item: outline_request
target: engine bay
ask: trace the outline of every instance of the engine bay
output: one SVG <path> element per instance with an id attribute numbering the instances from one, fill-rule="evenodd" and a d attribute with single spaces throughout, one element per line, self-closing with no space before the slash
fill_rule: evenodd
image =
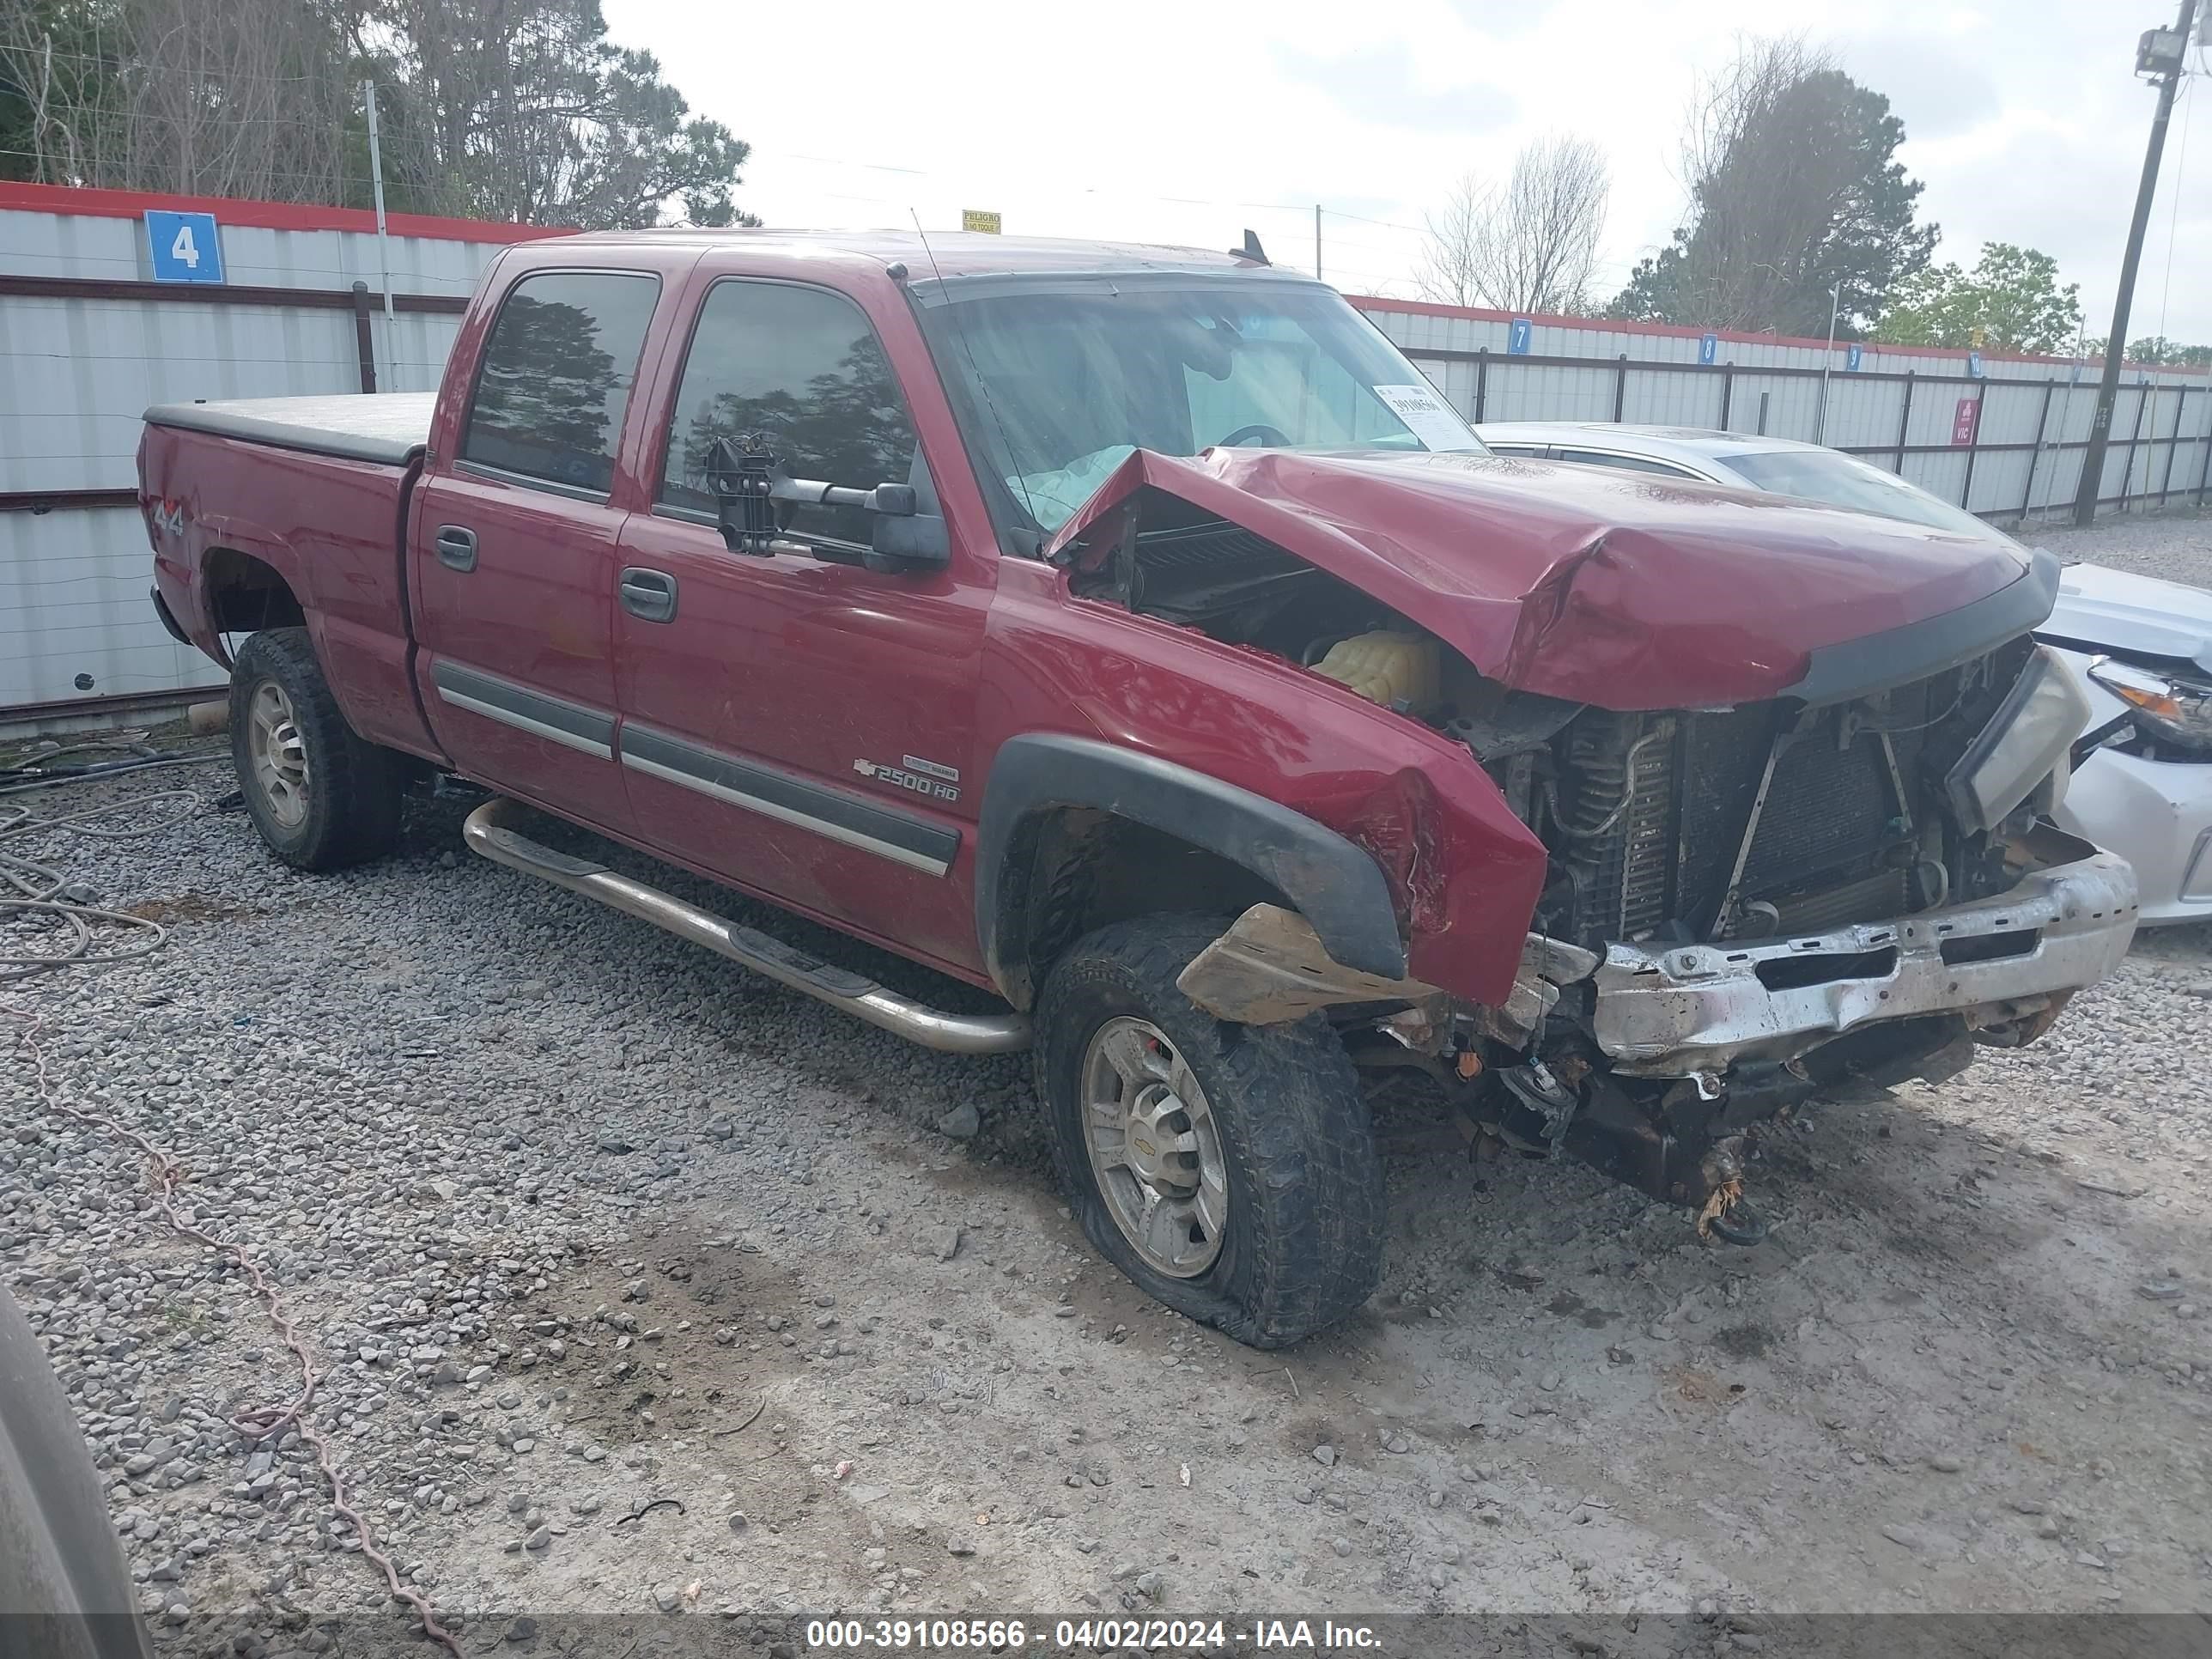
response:
<path id="1" fill-rule="evenodd" d="M 1550 873 L 1534 925 L 1539 933 L 1598 950 L 1612 940 L 1698 942 L 1767 938 L 1872 917 L 1898 916 L 2002 890 L 2017 876 L 2002 853 L 2004 825 L 1967 829 L 1953 810 L 1943 783 L 2020 678 L 2033 647 L 2026 637 L 1945 671 L 1847 702 L 1808 708 L 1787 699 L 1716 708 L 1623 713 L 1506 689 L 1407 618 L 1250 531 L 1158 492 L 1107 534 L 1076 546 L 1073 591 L 1289 660 L 1462 743 L 1551 854 Z"/>

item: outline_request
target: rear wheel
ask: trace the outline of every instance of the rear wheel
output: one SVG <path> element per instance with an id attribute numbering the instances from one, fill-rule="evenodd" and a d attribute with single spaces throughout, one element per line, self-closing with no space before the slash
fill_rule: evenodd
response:
<path id="1" fill-rule="evenodd" d="M 405 777 L 403 757 L 362 738 L 346 724 L 302 628 L 284 628 L 255 633 L 238 653 L 229 699 L 234 760 L 246 809 L 264 843 L 283 861 L 307 871 L 329 871 L 371 860 L 391 851 L 398 836 Z"/>
<path id="2" fill-rule="evenodd" d="M 1363 1097 L 1340 1042 L 1322 1016 L 1264 1028 L 1223 1023 L 1197 1008 L 1175 986 L 1181 970 L 1222 928 L 1200 917 L 1153 917 L 1114 925 L 1083 939 L 1053 966 L 1036 1007 L 1038 1089 L 1050 1118 L 1056 1167 L 1091 1242 L 1141 1288 L 1170 1307 L 1256 1347 L 1291 1344 L 1357 1310 L 1380 1282 L 1384 1230 L 1383 1184 Z"/>

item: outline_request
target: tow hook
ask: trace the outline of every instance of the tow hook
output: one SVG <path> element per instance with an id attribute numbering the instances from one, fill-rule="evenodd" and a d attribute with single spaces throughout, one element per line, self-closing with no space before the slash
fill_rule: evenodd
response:
<path id="1" fill-rule="evenodd" d="M 1706 1181 L 1709 1194 L 1697 1218 L 1696 1229 L 1700 1239 L 1708 1240 L 1715 1235 L 1730 1243 L 1747 1247 L 1760 1243 L 1770 1231 L 1767 1219 L 1744 1199 L 1743 1137 L 1736 1134 L 1715 1144 L 1701 1161 L 1699 1168 Z"/>

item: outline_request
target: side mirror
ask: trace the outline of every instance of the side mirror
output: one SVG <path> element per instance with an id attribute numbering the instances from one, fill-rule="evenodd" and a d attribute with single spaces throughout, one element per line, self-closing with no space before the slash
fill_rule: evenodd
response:
<path id="1" fill-rule="evenodd" d="M 950 561 L 949 533 L 943 518 L 918 513 L 918 492 L 912 483 L 885 482 L 868 490 L 790 477 L 757 436 L 738 441 L 720 437 L 709 452 L 706 473 L 717 505 L 717 522 L 730 551 L 756 556 L 804 551 L 826 562 L 859 564 L 885 574 L 941 568 Z M 869 550 L 864 554 L 788 536 L 784 526 L 790 507 L 806 504 L 857 508 L 876 515 Z"/>
<path id="2" fill-rule="evenodd" d="M 871 550 L 861 562 L 869 569 L 884 574 L 905 574 L 941 569 L 949 564 L 951 550 L 948 526 L 943 516 L 915 514 L 910 507 L 906 516 L 879 516 L 873 526 Z M 902 489 L 911 499 L 914 492 L 910 485 L 883 485 L 878 489 Z"/>

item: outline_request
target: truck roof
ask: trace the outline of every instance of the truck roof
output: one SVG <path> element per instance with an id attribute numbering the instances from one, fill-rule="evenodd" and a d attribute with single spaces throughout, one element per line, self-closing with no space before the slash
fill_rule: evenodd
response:
<path id="1" fill-rule="evenodd" d="M 951 232 L 921 234 L 912 230 L 794 230 L 722 228 L 591 232 L 529 246 L 534 253 L 556 262 L 565 249 L 677 245 L 724 250 L 751 256 L 787 253 L 799 259 L 836 254 L 906 264 L 916 279 L 1021 274 L 1075 274 L 1145 270 L 1269 276 L 1311 283 L 1303 273 L 1259 264 L 1236 254 L 1167 245 Z"/>

